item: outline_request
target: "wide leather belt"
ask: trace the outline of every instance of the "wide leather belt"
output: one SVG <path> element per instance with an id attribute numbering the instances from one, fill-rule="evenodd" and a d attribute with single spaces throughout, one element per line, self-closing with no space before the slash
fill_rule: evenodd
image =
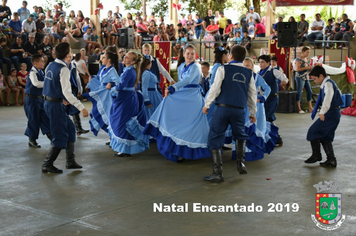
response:
<path id="1" fill-rule="evenodd" d="M 59 98 L 55 98 L 47 96 L 44 96 L 44 99 L 48 101 L 53 102 L 62 103 L 63 101 L 63 99 Z"/>
<path id="2" fill-rule="evenodd" d="M 245 109 L 243 107 L 239 107 L 231 105 L 225 104 L 216 103 L 215 102 L 216 106 L 225 107 L 229 107 L 239 109 Z"/>
<path id="3" fill-rule="evenodd" d="M 35 98 L 43 98 L 42 95 L 38 96 L 30 94 L 25 94 L 26 97 Z"/>

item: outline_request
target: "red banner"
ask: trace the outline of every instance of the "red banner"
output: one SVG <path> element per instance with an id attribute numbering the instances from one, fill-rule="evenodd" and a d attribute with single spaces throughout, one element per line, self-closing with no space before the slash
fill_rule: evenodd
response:
<path id="1" fill-rule="evenodd" d="M 296 6 L 315 5 L 354 5 L 354 0 L 276 0 L 276 6 Z"/>
<path id="2" fill-rule="evenodd" d="M 155 42 L 154 45 L 154 57 L 156 57 L 164 68 L 168 71 L 168 74 L 170 72 L 170 68 L 171 52 L 171 42 Z M 161 86 L 163 93 L 165 90 L 169 85 L 169 83 L 166 78 L 161 75 L 163 74 L 160 74 L 161 78 L 160 84 L 160 88 Z"/>
<path id="3" fill-rule="evenodd" d="M 291 49 L 289 48 L 282 47 L 278 47 L 278 40 L 270 40 L 269 47 L 269 53 L 271 56 L 276 56 L 277 58 L 277 65 L 281 67 L 288 78 L 290 78 L 290 71 L 289 66 L 290 68 L 290 63 Z"/>

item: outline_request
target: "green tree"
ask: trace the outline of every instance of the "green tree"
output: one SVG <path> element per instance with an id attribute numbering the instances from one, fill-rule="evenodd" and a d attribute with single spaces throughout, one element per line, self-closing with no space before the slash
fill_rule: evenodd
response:
<path id="1" fill-rule="evenodd" d="M 68 9 L 70 8 L 72 4 L 71 0 L 46 0 L 43 6 L 43 9 L 45 13 L 48 10 L 52 10 L 52 12 L 54 8 L 53 6 L 59 3 L 62 3 L 63 5 L 63 9 Z"/>

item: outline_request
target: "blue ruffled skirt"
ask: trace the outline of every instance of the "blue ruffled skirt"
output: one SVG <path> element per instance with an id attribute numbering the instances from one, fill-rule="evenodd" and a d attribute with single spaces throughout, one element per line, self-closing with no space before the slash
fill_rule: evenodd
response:
<path id="1" fill-rule="evenodd" d="M 149 119 L 157 108 L 163 99 L 161 94 L 156 90 L 154 91 L 148 91 L 148 96 L 152 105 L 152 107 L 148 108 L 146 105 L 145 108 L 144 108 L 147 119 Z"/>
<path id="2" fill-rule="evenodd" d="M 149 148 L 149 137 L 143 134 L 143 130 L 146 123 L 146 117 L 144 109 L 143 97 L 141 93 L 132 91 L 120 91 L 117 97 L 113 98 L 113 102 L 111 110 L 109 131 L 110 141 L 111 148 L 115 151 L 120 153 L 131 154 L 139 153 L 144 151 Z"/>
<path id="3" fill-rule="evenodd" d="M 157 141 L 157 147 L 160 152 L 167 160 L 171 160 L 177 162 L 177 157 L 182 157 L 188 159 L 197 159 L 210 157 L 210 153 L 207 146 L 209 127 L 206 115 L 201 112 L 204 105 L 204 100 L 200 92 L 200 88 L 183 88 L 164 98 L 147 123 L 144 133 L 154 137 Z"/>
<path id="4" fill-rule="evenodd" d="M 246 142 L 246 148 L 245 161 L 252 161 L 261 159 L 264 157 L 264 153 L 270 154 L 273 150 L 275 146 L 275 142 L 277 141 L 278 137 L 278 127 L 269 122 L 266 121 L 265 116 L 264 104 L 259 102 L 257 104 L 256 123 L 250 123 L 249 118 L 249 114 L 247 108 L 245 111 L 245 121 L 246 119 L 245 128 L 245 132 L 249 135 L 249 139 Z M 233 145 L 232 159 L 236 159 L 236 154 L 235 145 Z M 235 144 L 235 142 L 232 143 Z"/>
<path id="5" fill-rule="evenodd" d="M 98 79 L 95 77 L 90 80 L 87 86 L 90 88 L 90 92 L 82 95 L 93 103 L 93 107 L 90 113 L 91 120 L 90 118 L 89 122 L 91 127 L 91 130 L 96 136 L 101 128 L 106 132 L 108 132 L 109 119 L 110 115 L 110 111 L 112 104 L 112 98 L 110 94 L 110 90 L 107 90 L 106 87 L 101 85 Z"/>

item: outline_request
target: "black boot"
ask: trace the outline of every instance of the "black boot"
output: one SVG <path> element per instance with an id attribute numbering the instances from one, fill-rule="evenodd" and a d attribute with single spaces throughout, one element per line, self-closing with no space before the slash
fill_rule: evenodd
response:
<path id="1" fill-rule="evenodd" d="M 41 148 L 41 146 L 37 143 L 35 139 L 29 138 L 29 144 L 28 142 L 29 146 L 30 147 L 37 148 Z"/>
<path id="2" fill-rule="evenodd" d="M 243 162 L 245 158 L 245 140 L 237 140 L 235 146 L 236 144 L 237 167 L 237 171 L 241 174 L 247 174 L 247 170 Z"/>
<path id="3" fill-rule="evenodd" d="M 324 140 L 321 142 L 325 152 L 327 156 L 327 160 L 325 162 L 321 162 L 320 165 L 326 167 L 330 166 L 331 167 L 337 167 L 337 162 L 335 157 L 334 154 L 333 146 L 331 141 Z"/>
<path id="4" fill-rule="evenodd" d="M 317 139 L 310 141 L 312 149 L 312 156 L 303 162 L 307 163 L 314 163 L 322 160 L 322 157 L 320 149 L 320 139 Z"/>
<path id="5" fill-rule="evenodd" d="M 82 167 L 81 165 L 77 164 L 75 160 L 74 149 L 74 142 L 69 142 L 67 143 L 66 156 L 67 161 L 66 165 L 66 169 L 81 169 Z"/>
<path id="6" fill-rule="evenodd" d="M 210 151 L 212 157 L 213 165 L 213 171 L 212 175 L 205 177 L 204 176 L 204 180 L 214 183 L 219 183 L 224 181 L 224 179 L 222 173 L 223 168 L 222 167 L 222 158 L 220 149 L 214 149 Z"/>
<path id="7" fill-rule="evenodd" d="M 78 135 L 85 134 L 83 133 L 87 133 L 90 131 L 88 130 L 84 130 L 81 125 L 81 122 L 79 113 L 78 113 L 74 115 L 73 116 L 73 120 L 76 128 L 77 134 Z"/>
<path id="8" fill-rule="evenodd" d="M 51 133 L 47 133 L 49 134 L 46 134 L 47 138 L 50 140 L 51 146 L 53 143 L 52 144 L 53 137 Z"/>
<path id="9" fill-rule="evenodd" d="M 279 134 L 278 132 L 278 138 L 276 142 L 276 146 L 280 147 L 283 146 L 283 141 L 280 135 Z"/>
<path id="10" fill-rule="evenodd" d="M 63 171 L 57 168 L 53 165 L 54 162 L 57 158 L 61 150 L 62 149 L 58 148 L 52 146 L 48 153 L 47 152 L 46 158 L 43 165 L 42 166 L 42 173 L 62 173 Z"/>

